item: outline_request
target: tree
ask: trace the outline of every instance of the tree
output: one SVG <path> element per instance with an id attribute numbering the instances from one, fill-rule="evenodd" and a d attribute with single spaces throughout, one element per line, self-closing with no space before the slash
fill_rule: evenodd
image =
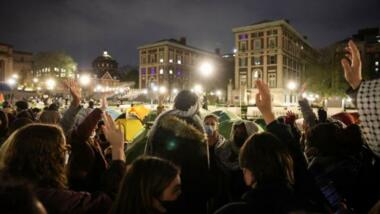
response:
<path id="1" fill-rule="evenodd" d="M 345 91 L 348 87 L 348 85 L 344 79 L 343 74 L 342 68 L 340 62 L 340 58 L 344 57 L 343 53 L 337 52 L 337 44 L 328 47 L 320 50 L 320 56 L 315 63 L 309 65 L 306 71 L 306 81 L 308 84 L 308 88 L 312 91 L 319 94 L 323 97 L 338 96 L 344 95 Z"/>
<path id="2" fill-rule="evenodd" d="M 139 79 L 139 72 L 137 67 L 133 66 L 126 65 L 126 66 L 121 67 L 119 70 L 120 80 L 124 82 L 134 82 L 135 87 L 138 87 Z"/>
<path id="3" fill-rule="evenodd" d="M 73 75 L 77 67 L 77 64 L 71 56 L 63 52 L 40 52 L 35 55 L 33 60 L 34 62 L 33 68 L 34 72 L 39 72 L 47 68 L 49 69 L 47 73 L 53 76 L 57 76 L 56 75 L 52 75 L 58 73 L 60 78 L 61 77 L 70 77 L 70 75 Z"/>

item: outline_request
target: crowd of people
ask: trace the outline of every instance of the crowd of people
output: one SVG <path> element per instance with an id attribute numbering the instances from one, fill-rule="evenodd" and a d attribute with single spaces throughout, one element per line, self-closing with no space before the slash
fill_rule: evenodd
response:
<path id="1" fill-rule="evenodd" d="M 210 114 L 202 117 L 200 113 L 201 104 L 197 95 L 187 90 L 180 91 L 175 99 L 173 108 L 160 114 L 155 120 L 148 134 L 144 153 L 131 162 L 126 162 L 126 152 L 128 144 L 124 139 L 124 134 L 105 110 L 105 98 L 99 108 L 92 103 L 85 111 L 81 105 L 81 90 L 73 80 L 65 83 L 72 97 L 69 107 L 61 114 L 58 105 L 52 104 L 41 110 L 29 107 L 26 101 L 15 102 L 15 108 L 5 101 L 0 112 L 0 193 L 1 213 L 103 213 L 120 214 L 125 213 L 138 214 L 173 213 L 225 214 L 234 213 L 380 213 L 380 80 L 363 81 L 361 77 L 361 63 L 360 54 L 355 44 L 350 40 L 346 49 L 348 55 L 341 61 L 345 77 L 350 87 L 346 92 L 354 99 L 360 118 L 359 122 L 346 112 L 332 118 L 328 117 L 326 111 L 320 109 L 316 115 L 305 98 L 298 98 L 303 120 L 301 127 L 296 122 L 296 116 L 290 112 L 284 117 L 276 118 L 273 113 L 269 87 L 261 80 L 256 81 L 257 90 L 256 104 L 265 122 L 264 130 L 254 122 L 240 120 L 232 124 L 230 138 L 225 138 L 218 132 L 219 120 L 218 115 Z"/>

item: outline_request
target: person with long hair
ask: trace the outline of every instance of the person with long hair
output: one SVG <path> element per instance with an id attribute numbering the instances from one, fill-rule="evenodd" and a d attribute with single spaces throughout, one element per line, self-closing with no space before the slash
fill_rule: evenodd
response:
<path id="1" fill-rule="evenodd" d="M 110 209 L 112 201 L 110 197 L 115 193 L 122 176 L 125 166 L 123 134 L 117 130 L 114 124 L 111 124 L 112 120 L 106 120 L 106 125 L 104 129 L 107 138 L 112 146 L 113 161 L 106 174 L 98 176 L 104 176 L 104 185 L 99 187 L 99 194 L 93 194 L 86 192 L 77 192 L 69 190 L 67 181 L 66 168 L 69 156 L 69 148 L 66 142 L 65 136 L 61 128 L 55 125 L 41 124 L 30 124 L 14 132 L 8 139 L 6 150 L 0 158 L 2 163 L 1 172 L 6 174 L 16 179 L 21 179 L 29 181 L 34 187 L 37 195 L 49 213 L 89 213 L 87 212 L 106 213 Z"/>
<path id="2" fill-rule="evenodd" d="M 177 199 L 181 192 L 180 169 L 170 161 L 156 157 L 144 156 L 135 160 L 127 171 L 124 178 L 116 200 L 112 209 L 111 214 L 122 214 L 126 213 L 141 214 L 148 214 L 174 212 L 171 208 L 170 204 Z"/>
<path id="3" fill-rule="evenodd" d="M 299 175 L 305 171 L 307 166 L 303 166 L 296 162 L 303 160 L 298 157 L 301 153 L 295 146 L 294 140 L 287 126 L 276 120 L 272 110 L 270 91 L 268 86 L 259 79 L 256 83 L 259 92 L 256 96 L 256 105 L 262 114 L 267 126 L 267 132 L 253 134 L 246 140 L 241 148 L 239 158 L 239 165 L 243 172 L 245 184 L 251 188 L 242 196 L 243 201 L 227 204 L 215 213 L 221 214 L 236 213 L 286 213 L 302 211 L 320 211 L 324 209 L 321 204 L 316 204 L 306 195 L 299 191 L 300 183 L 296 186 L 298 181 L 304 186 L 302 182 L 306 182 L 306 175 Z"/>

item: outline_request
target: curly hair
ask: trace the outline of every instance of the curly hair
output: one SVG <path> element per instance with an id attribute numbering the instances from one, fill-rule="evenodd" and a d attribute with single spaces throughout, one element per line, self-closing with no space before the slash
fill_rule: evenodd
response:
<path id="1" fill-rule="evenodd" d="M 55 188 L 67 188 L 67 178 L 65 172 L 65 153 L 67 150 L 65 137 L 61 128 L 55 125 L 41 124 L 30 124 L 14 132 L 5 143 L 7 147 L 3 157 L 1 157 L 3 162 L 2 171 L 14 177 L 28 180 L 38 187 Z"/>

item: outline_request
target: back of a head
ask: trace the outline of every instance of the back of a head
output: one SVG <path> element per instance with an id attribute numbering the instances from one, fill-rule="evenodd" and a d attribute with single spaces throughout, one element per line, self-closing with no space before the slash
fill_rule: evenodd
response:
<path id="1" fill-rule="evenodd" d="M 27 118 L 31 120 L 34 120 L 33 112 L 28 109 L 19 111 L 18 112 L 16 116 L 16 118 Z"/>
<path id="2" fill-rule="evenodd" d="M 64 188 L 66 184 L 65 170 L 64 170 L 66 146 L 65 143 L 65 137 L 61 128 L 57 126 L 44 124 L 30 124 L 17 130 L 9 137 L 5 143 L 8 145 L 3 157 L 1 157 L 4 164 L 3 170 L 12 176 L 28 180 L 38 187 L 43 187 Z"/>
<path id="3" fill-rule="evenodd" d="M 51 103 L 53 104 L 49 105 L 48 110 L 53 111 L 58 111 L 59 109 L 59 105 L 56 103 Z"/>
<path id="4" fill-rule="evenodd" d="M 58 124 L 60 121 L 61 117 L 59 113 L 60 112 L 48 110 L 44 110 L 41 114 L 39 119 L 41 123 L 52 124 Z"/>
<path id="5" fill-rule="evenodd" d="M 268 132 L 262 132 L 264 133 L 255 134 L 248 138 L 242 147 L 240 151 L 240 155 L 239 160 L 241 168 L 245 168 L 251 170 L 256 180 L 258 186 L 267 184 L 282 183 L 294 184 L 293 161 L 289 152 L 285 146 L 272 134 Z"/>
<path id="6" fill-rule="evenodd" d="M 89 101 L 88 106 L 88 108 L 94 108 L 94 104 L 95 106 L 94 101 Z"/>
<path id="7" fill-rule="evenodd" d="M 25 214 L 42 214 L 46 212 L 41 203 L 38 201 L 36 196 L 32 189 L 31 185 L 24 181 L 13 178 L 7 175 L 1 174 L 0 177 L 0 193 L 1 213 L 6 214 L 22 213 Z"/>
<path id="8" fill-rule="evenodd" d="M 181 90 L 177 95 L 174 100 L 174 108 L 182 111 L 186 111 L 191 107 L 195 105 L 198 101 L 198 96 L 194 93 L 188 90 Z"/>
<path id="9" fill-rule="evenodd" d="M 18 100 L 15 104 L 17 108 L 17 111 L 21 111 L 25 110 L 29 108 L 29 104 L 25 101 L 21 100 L 19 102 Z"/>
<path id="10" fill-rule="evenodd" d="M 179 169 L 174 164 L 167 160 L 156 157 L 144 156 L 146 157 L 141 157 L 135 160 L 127 171 L 120 187 L 119 192 L 111 212 L 112 214 L 133 213 L 156 213 L 153 206 L 153 199 L 158 199 L 164 190 L 179 173 Z"/>
<path id="11" fill-rule="evenodd" d="M 341 137 L 340 139 L 342 129 L 340 126 L 334 123 L 320 123 L 315 126 L 308 131 L 307 136 L 307 146 L 310 147 L 317 148 L 319 152 L 319 154 L 324 155 L 335 155 L 339 154 L 341 145 Z"/>

